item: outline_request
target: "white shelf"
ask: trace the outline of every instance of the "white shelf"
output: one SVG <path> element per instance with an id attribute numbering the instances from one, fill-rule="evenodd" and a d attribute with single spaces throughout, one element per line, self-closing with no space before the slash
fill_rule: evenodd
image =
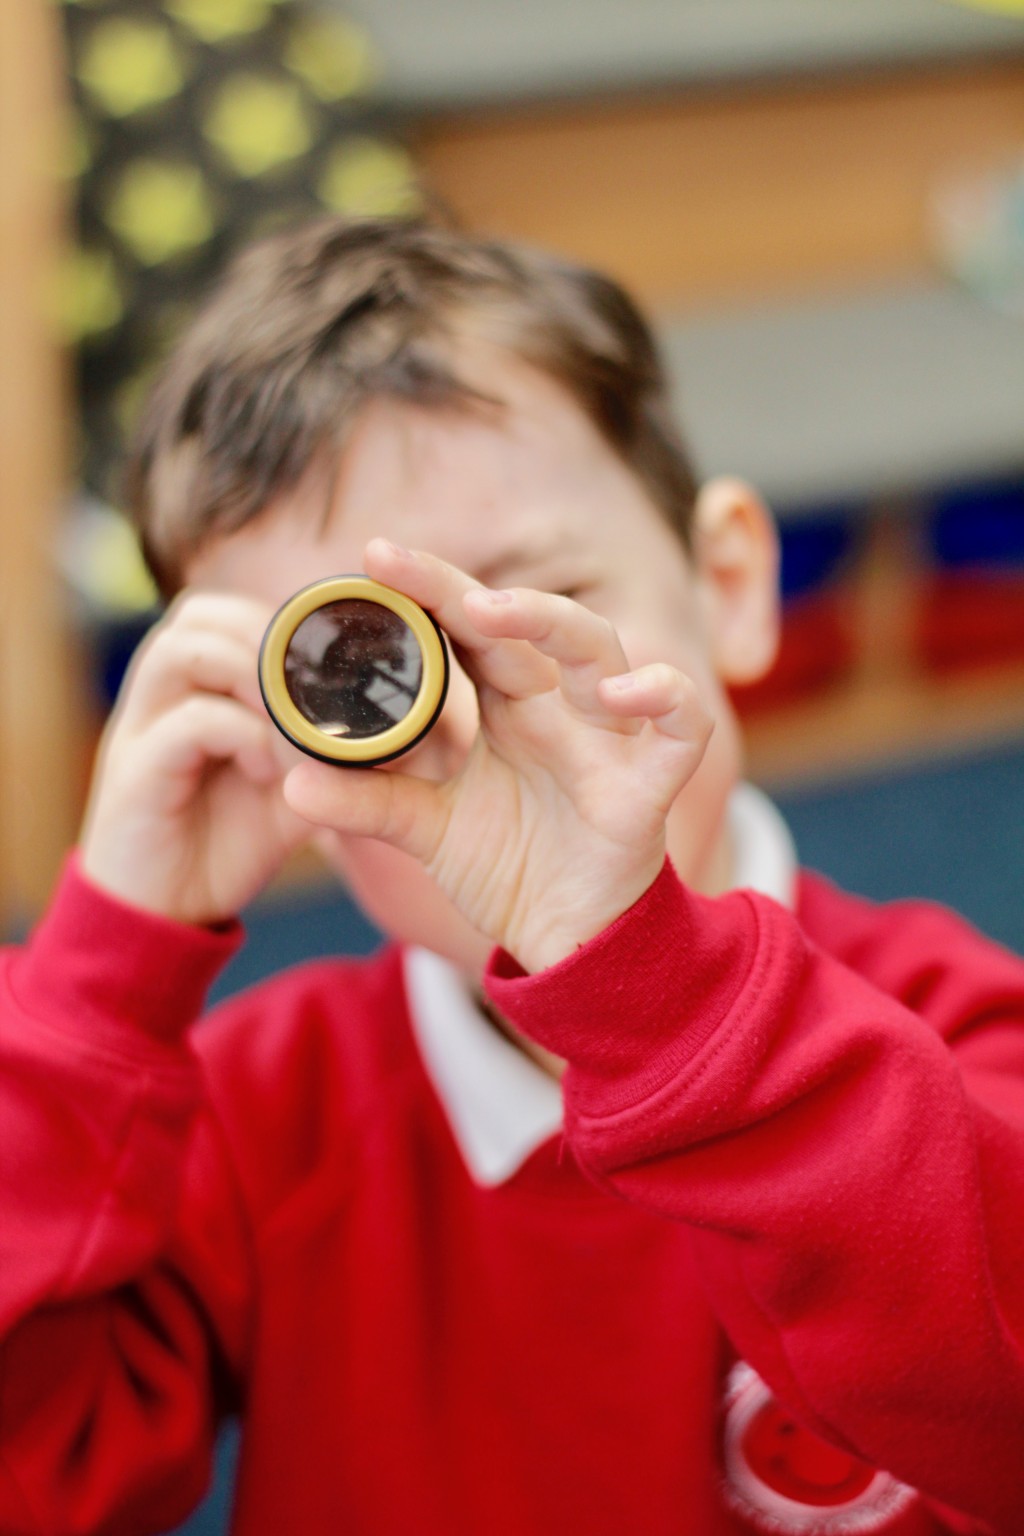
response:
<path id="1" fill-rule="evenodd" d="M 664 325 L 662 336 L 689 445 L 702 475 L 728 471 L 751 479 L 781 510 L 795 515 L 823 504 L 927 492 L 957 481 L 1024 473 L 1024 321 L 1001 313 L 949 285 L 936 282 L 824 302 L 789 304 Z"/>
<path id="2" fill-rule="evenodd" d="M 386 70 L 379 99 L 390 105 L 419 110 L 437 110 L 515 101 L 826 70 L 905 65 L 1024 50 L 1024 19 L 985 12 L 945 0 L 581 0 L 335 0 L 347 15 L 365 24 L 381 50 Z"/>

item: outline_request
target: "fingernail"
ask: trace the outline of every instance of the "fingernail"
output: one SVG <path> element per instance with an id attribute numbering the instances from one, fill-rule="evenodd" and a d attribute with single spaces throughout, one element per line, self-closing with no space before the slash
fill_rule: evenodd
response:
<path id="1" fill-rule="evenodd" d="M 383 539 L 382 541 L 392 555 L 399 557 L 410 557 L 411 551 L 389 539 Z"/>
<path id="2" fill-rule="evenodd" d="M 492 604 L 506 604 L 511 603 L 514 599 L 514 594 L 509 591 L 501 590 L 483 589 L 483 594 L 486 600 Z"/>
<path id="3" fill-rule="evenodd" d="M 614 690 L 618 692 L 623 692 L 633 689 L 636 685 L 636 678 L 631 674 L 626 674 L 606 679 L 606 685 Z"/>

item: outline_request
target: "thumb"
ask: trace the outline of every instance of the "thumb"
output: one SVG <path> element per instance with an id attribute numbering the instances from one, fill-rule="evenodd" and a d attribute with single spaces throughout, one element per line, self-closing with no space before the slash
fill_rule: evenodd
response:
<path id="1" fill-rule="evenodd" d="M 433 857 L 447 828 L 449 809 L 443 785 L 416 777 L 377 769 L 341 768 L 311 760 L 294 766 L 283 781 L 283 795 L 288 806 L 306 821 L 347 835 L 373 837 L 396 847 L 425 863 Z"/>

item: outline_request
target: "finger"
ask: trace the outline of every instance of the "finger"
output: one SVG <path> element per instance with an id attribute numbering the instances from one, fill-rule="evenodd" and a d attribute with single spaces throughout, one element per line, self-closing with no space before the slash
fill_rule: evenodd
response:
<path id="1" fill-rule="evenodd" d="M 664 736 L 693 743 L 703 752 L 713 728 L 713 719 L 691 679 L 685 674 L 665 663 L 654 663 L 622 675 L 603 679 L 597 687 L 605 707 L 613 714 L 639 721 L 648 721 Z"/>
<path id="2" fill-rule="evenodd" d="M 607 710 L 597 688 L 602 678 L 621 674 L 629 664 L 612 623 L 564 596 L 519 588 L 496 592 L 481 588 L 466 594 L 464 602 L 474 622 L 486 634 L 526 640 L 557 665 L 559 686 L 568 703 L 587 717 L 609 723 Z M 628 719 L 612 715 L 615 723 L 628 728 Z"/>
<path id="3" fill-rule="evenodd" d="M 163 715 L 143 740 L 139 771 L 163 780 L 194 781 L 212 762 L 233 760 L 248 779 L 257 784 L 268 784 L 281 779 L 281 769 L 275 751 L 274 730 L 270 723 L 235 701 L 214 695 L 194 694 Z"/>
<path id="4" fill-rule="evenodd" d="M 161 623 L 169 627 L 219 631 L 231 634 L 244 642 L 258 646 L 274 612 L 271 606 L 258 599 L 236 594 L 190 588 L 182 592 L 172 601 Z"/>
<path id="5" fill-rule="evenodd" d="M 205 592 L 189 589 L 174 599 L 164 616 L 146 635 L 131 660 L 118 708 L 119 715 L 132 710 L 132 696 L 137 686 L 140 673 L 147 672 L 151 664 L 151 653 L 166 644 L 168 636 L 173 635 L 182 639 L 188 634 L 196 636 L 220 635 L 231 638 L 245 647 L 252 658 L 253 667 L 272 611 L 269 606 L 257 600 L 230 594 Z"/>
<path id="6" fill-rule="evenodd" d="M 554 686 L 555 675 L 549 661 L 528 644 L 482 634 L 467 612 L 463 602 L 468 592 L 485 590 L 475 580 L 448 563 L 428 553 L 405 550 L 379 537 L 368 544 L 363 557 L 367 573 L 412 598 L 432 614 L 456 647 L 464 667 L 475 683 L 487 683 L 511 699 L 526 697 Z"/>
<path id="7" fill-rule="evenodd" d="M 283 783 L 285 802 L 302 818 L 320 827 L 349 835 L 372 837 L 390 844 L 424 862 L 430 861 L 440 843 L 448 820 L 448 803 L 442 787 L 431 781 L 394 772 L 383 773 L 372 769 L 338 768 L 310 760 L 291 769 Z"/>
<path id="8" fill-rule="evenodd" d="M 152 720 L 191 693 L 204 692 L 233 697 L 261 714 L 264 708 L 258 683 L 256 654 L 249 644 L 229 633 L 191 627 L 170 627 L 155 636 L 136 672 L 126 693 L 122 713 L 123 724 L 127 730 L 142 729 Z"/>

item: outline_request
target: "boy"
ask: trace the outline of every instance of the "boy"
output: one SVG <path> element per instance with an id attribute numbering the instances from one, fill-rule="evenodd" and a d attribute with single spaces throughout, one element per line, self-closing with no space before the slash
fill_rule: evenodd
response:
<path id="1" fill-rule="evenodd" d="M 937 909 L 910 903 L 879 911 L 797 871 L 785 831 L 767 803 L 741 787 L 739 734 L 722 688 L 765 670 L 775 645 L 774 546 L 766 514 L 748 487 L 719 481 L 697 491 L 670 425 L 659 365 L 642 321 L 614 284 L 547 259 L 418 224 L 328 222 L 266 242 L 239 263 L 170 363 L 145 423 L 131 485 L 149 558 L 173 604 L 134 662 L 102 749 L 80 848 L 29 948 L 7 958 L 3 979 L 5 1184 L 0 1526 L 5 1532 L 158 1531 L 182 1516 L 202 1491 L 218 1415 L 237 1407 L 246 1419 L 235 1531 L 487 1533 L 1006 1532 L 1023 1529 L 1024 966 Z M 442 721 L 406 760 L 360 772 L 295 761 L 261 710 L 254 661 L 275 605 L 316 576 L 363 569 L 423 603 L 447 631 L 458 663 Z M 320 962 L 264 984 L 191 1033 L 208 982 L 240 940 L 234 915 L 306 838 L 315 837 L 375 919 L 400 943 L 369 963 Z"/>

